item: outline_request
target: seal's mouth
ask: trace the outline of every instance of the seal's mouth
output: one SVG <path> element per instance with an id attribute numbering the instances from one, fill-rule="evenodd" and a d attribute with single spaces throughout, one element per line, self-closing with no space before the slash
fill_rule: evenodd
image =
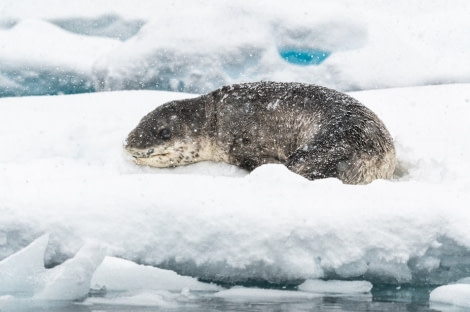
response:
<path id="1" fill-rule="evenodd" d="M 176 141 L 166 145 L 157 145 L 149 146 L 146 148 L 138 148 L 134 146 L 124 145 L 125 150 L 133 159 L 136 164 L 160 168 L 165 168 L 186 165 L 205 160 L 213 160 L 212 150 L 209 148 L 210 144 L 204 144 L 204 148 L 201 148 L 201 144 Z"/>
<path id="2" fill-rule="evenodd" d="M 144 151 L 144 156 L 139 156 L 141 157 L 135 156 L 133 157 L 135 158 L 144 158 L 161 157 L 165 157 L 170 155 L 170 153 L 168 152 L 162 152 L 158 153 L 152 148 L 150 149 L 148 149 L 145 153 Z"/>
<path id="3" fill-rule="evenodd" d="M 167 152 L 156 152 L 154 148 L 144 149 L 139 149 L 127 147 L 125 147 L 125 150 L 133 157 L 137 159 L 142 158 L 146 158 L 159 157 L 157 156 L 163 157 L 167 156 L 171 153 Z"/>
<path id="4" fill-rule="evenodd" d="M 136 159 L 145 158 L 162 157 L 166 157 L 170 154 L 168 153 L 160 153 L 162 154 L 158 154 L 144 155 L 145 156 L 139 155 L 141 156 L 136 155 L 132 155 L 132 157 Z"/>
<path id="5" fill-rule="evenodd" d="M 124 148 L 126 152 L 130 154 L 133 158 L 134 162 L 139 165 L 161 168 L 173 167 L 177 165 L 180 160 L 177 155 L 171 150 L 160 148 L 156 148 L 154 147 L 145 149 L 141 149 L 125 146 Z"/>

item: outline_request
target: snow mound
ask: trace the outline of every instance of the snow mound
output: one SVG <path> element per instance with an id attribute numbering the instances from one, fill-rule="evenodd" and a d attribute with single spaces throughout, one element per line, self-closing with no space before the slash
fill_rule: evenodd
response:
<path id="1" fill-rule="evenodd" d="M 470 284 L 454 284 L 452 285 L 447 285 L 439 287 L 433 290 L 430 294 L 430 301 L 433 303 L 441 303 L 463 307 L 470 308 Z"/>

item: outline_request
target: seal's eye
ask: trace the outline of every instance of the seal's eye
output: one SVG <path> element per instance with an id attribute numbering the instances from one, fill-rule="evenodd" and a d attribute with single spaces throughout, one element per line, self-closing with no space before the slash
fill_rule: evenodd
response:
<path id="1" fill-rule="evenodd" d="M 171 138 L 171 133 L 170 129 L 166 128 L 162 128 L 164 129 L 159 130 L 158 134 L 159 138 L 164 139 L 162 140 L 167 140 Z"/>

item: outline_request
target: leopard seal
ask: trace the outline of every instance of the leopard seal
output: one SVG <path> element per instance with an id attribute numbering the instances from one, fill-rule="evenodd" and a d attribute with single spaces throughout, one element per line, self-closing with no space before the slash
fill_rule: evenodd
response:
<path id="1" fill-rule="evenodd" d="M 160 106 L 142 118 L 136 128 L 130 132 L 124 144 L 124 149 L 133 156 L 137 164 L 155 167 L 174 167 L 202 161 L 222 161 L 251 171 L 262 164 L 281 163 L 294 172 L 311 180 L 331 177 L 335 177 L 347 184 L 366 184 L 376 179 L 388 179 L 392 177 L 396 162 L 393 140 L 383 123 L 373 112 L 351 96 L 325 87 L 300 83 L 256 82 L 226 86 L 199 97 L 169 102 Z"/>

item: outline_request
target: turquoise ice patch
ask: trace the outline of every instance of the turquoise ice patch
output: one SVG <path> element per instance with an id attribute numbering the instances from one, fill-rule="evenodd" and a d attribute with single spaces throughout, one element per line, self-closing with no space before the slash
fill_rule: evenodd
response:
<path id="1" fill-rule="evenodd" d="M 330 56 L 331 52 L 313 49 L 305 50 L 284 49 L 279 51 L 280 56 L 286 61 L 292 64 L 304 66 L 311 65 L 317 65 L 321 64 L 324 60 Z"/>

